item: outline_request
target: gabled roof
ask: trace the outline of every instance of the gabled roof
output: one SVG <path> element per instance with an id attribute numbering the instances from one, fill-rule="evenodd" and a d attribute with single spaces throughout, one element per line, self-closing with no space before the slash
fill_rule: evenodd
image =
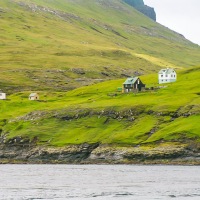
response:
<path id="1" fill-rule="evenodd" d="M 159 74 L 166 73 L 166 74 L 170 74 L 174 72 L 175 72 L 175 70 L 170 68 L 166 68 L 168 69 L 161 69 L 159 72 Z"/>
<path id="2" fill-rule="evenodd" d="M 33 97 L 39 94 L 36 93 L 32 93 L 28 96 L 31 97 Z"/>
<path id="3" fill-rule="evenodd" d="M 132 78 L 127 78 L 125 82 L 122 84 L 134 84 L 138 79 L 138 77 L 130 77 Z"/>

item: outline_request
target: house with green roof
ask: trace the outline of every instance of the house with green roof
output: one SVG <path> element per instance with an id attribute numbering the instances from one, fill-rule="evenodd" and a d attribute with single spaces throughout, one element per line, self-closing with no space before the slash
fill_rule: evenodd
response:
<path id="1" fill-rule="evenodd" d="M 168 83 L 175 82 L 177 79 L 177 75 L 175 70 L 170 68 L 166 68 L 168 69 L 161 69 L 158 74 L 158 80 L 159 84 Z"/>
<path id="2" fill-rule="evenodd" d="M 143 84 L 139 77 L 129 77 L 131 78 L 127 78 L 125 82 L 123 84 L 123 92 L 125 93 L 136 92 L 141 91 L 145 88 L 145 84 Z"/>

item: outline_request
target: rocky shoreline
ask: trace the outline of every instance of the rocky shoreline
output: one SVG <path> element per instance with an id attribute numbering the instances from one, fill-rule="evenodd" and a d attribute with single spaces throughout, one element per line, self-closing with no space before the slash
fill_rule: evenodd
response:
<path id="1" fill-rule="evenodd" d="M 150 147 L 144 146 L 122 146 L 99 144 L 100 143 L 93 144 L 69 145 L 65 147 L 60 147 L 40 146 L 33 144 L 28 143 L 26 144 L 0 144 L 0 164 L 165 164 L 188 165 L 200 165 L 200 150 L 198 146 L 192 147 L 188 145 L 178 144 L 161 144 L 157 146 Z"/>
<path id="2" fill-rule="evenodd" d="M 51 146 L 49 140 L 45 141 L 41 141 L 36 135 L 34 138 L 24 137 L 19 135 L 12 138 L 7 138 L 8 132 L 2 131 L 0 137 L 0 164 L 13 163 L 48 164 L 166 164 L 189 165 L 200 165 L 200 143 L 196 140 L 183 137 L 182 139 L 169 141 L 159 140 L 153 143 L 144 143 L 140 145 L 132 144 L 117 144 L 85 143 L 77 145 L 73 144 L 68 144 L 62 147 Z M 79 110 L 79 112 L 68 112 L 64 110 L 60 111 L 50 112 L 35 111 L 23 116 L 11 120 L 7 123 L 32 121 L 40 120 L 44 118 L 51 117 L 61 120 L 67 121 L 76 120 L 86 117 L 96 116 L 98 118 L 105 117 L 105 123 L 107 123 L 110 119 L 119 121 L 124 120 L 132 122 L 142 114 L 153 115 L 156 117 L 168 116 L 171 122 L 180 117 L 187 117 L 195 114 L 195 106 L 189 106 L 187 107 L 182 107 L 175 112 L 161 112 L 145 111 L 145 108 L 141 107 L 134 108 L 122 111 L 108 110 L 97 111 L 85 110 Z M 158 124 L 146 134 L 151 136 L 157 129 Z M 7 124 L 3 120 L 2 125 Z"/>

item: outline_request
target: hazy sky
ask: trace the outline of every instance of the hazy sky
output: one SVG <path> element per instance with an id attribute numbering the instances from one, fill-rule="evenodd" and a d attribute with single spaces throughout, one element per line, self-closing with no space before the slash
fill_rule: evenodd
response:
<path id="1" fill-rule="evenodd" d="M 182 34 L 183 35 L 188 39 L 193 42 L 200 45 L 200 0 L 144 0 L 145 4 L 155 8 L 155 9 L 157 16 L 157 21 L 162 24 L 175 31 Z"/>

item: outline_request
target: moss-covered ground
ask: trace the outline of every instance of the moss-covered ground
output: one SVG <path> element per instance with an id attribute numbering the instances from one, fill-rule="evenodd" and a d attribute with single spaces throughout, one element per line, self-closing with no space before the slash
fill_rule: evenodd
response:
<path id="1" fill-rule="evenodd" d="M 6 140 L 18 136 L 22 137 L 37 138 L 39 144 L 44 144 L 57 146 L 61 146 L 69 144 L 94 143 L 99 142 L 105 144 L 132 145 L 145 144 L 153 144 L 159 142 L 173 142 L 186 143 L 190 141 L 200 142 L 200 94 L 199 90 L 200 68 L 197 67 L 186 70 L 179 70 L 177 82 L 164 85 L 158 89 L 157 78 L 157 74 L 141 76 L 141 80 L 149 87 L 153 87 L 156 89 L 134 94 L 123 94 L 116 89 L 122 85 L 124 79 L 109 81 L 79 88 L 68 92 L 37 91 L 40 96 L 40 101 L 28 101 L 28 95 L 32 91 L 16 93 L 8 96 L 8 100 L 4 101 L 0 101 L 0 126 L 1 136 L 6 135 Z"/>

